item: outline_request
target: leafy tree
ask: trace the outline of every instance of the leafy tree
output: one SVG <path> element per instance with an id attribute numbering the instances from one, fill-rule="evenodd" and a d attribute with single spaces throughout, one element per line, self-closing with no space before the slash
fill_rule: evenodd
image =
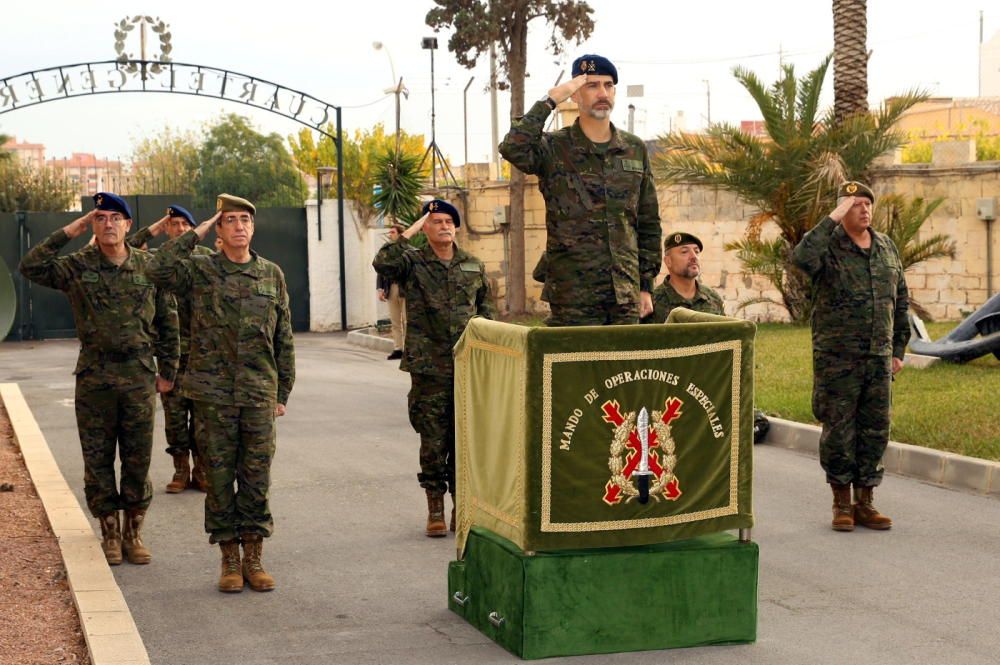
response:
<path id="1" fill-rule="evenodd" d="M 436 7 L 428 12 L 425 23 L 436 30 L 455 28 L 447 44 L 459 64 L 471 69 L 483 53 L 488 54 L 492 45 L 496 44 L 500 51 L 498 60 L 508 80 L 511 93 L 511 119 L 524 114 L 524 82 L 527 70 L 527 45 L 528 25 L 533 19 L 542 18 L 552 27 L 548 49 L 554 54 L 562 53 L 566 41 L 575 41 L 578 45 L 593 32 L 592 8 L 584 0 L 435 0 Z M 510 183 L 510 263 L 507 277 L 508 309 L 513 312 L 524 312 L 525 305 L 524 174 L 513 168 Z"/>
<path id="2" fill-rule="evenodd" d="M 828 56 L 819 67 L 797 81 L 792 65 L 783 66 L 782 77 L 767 89 L 753 73 L 739 66 L 733 70 L 737 79 L 755 100 L 763 117 L 769 138 L 757 138 L 727 124 L 712 125 L 704 136 L 675 133 L 659 138 L 661 153 L 654 158 L 654 173 L 665 182 L 685 181 L 714 186 L 733 192 L 759 211 L 750 219 L 745 239 L 725 246 L 736 253 L 749 272 L 765 276 L 781 294 L 781 303 L 764 298 L 745 301 L 741 306 L 767 301 L 784 307 L 794 322 L 807 322 L 812 310 L 809 280 L 791 262 L 791 252 L 807 231 L 835 206 L 837 187 L 845 180 L 860 177 L 877 157 L 905 143 L 906 136 L 892 127 L 902 113 L 927 96 L 916 91 L 892 98 L 876 112 L 857 113 L 837 123 L 832 112 L 820 117 L 819 104 L 820 93 L 830 60 Z M 776 224 L 780 235 L 772 239 L 761 239 L 762 226 L 770 220 Z"/>
<path id="3" fill-rule="evenodd" d="M 851 115 L 868 112 L 868 88 L 867 73 L 868 55 L 866 46 L 867 32 L 867 19 L 866 0 L 832 0 L 832 6 L 834 25 L 834 110 L 836 123 L 842 122 Z"/>
<path id="4" fill-rule="evenodd" d="M 56 170 L 48 167 L 36 168 L 22 164 L 16 159 L 0 160 L 0 212 L 27 211 L 62 211 L 68 209 L 75 197 L 75 190 L 67 180 Z"/>
<path id="5" fill-rule="evenodd" d="M 395 133 L 386 134 L 383 124 L 379 123 L 369 130 L 355 130 L 353 139 L 345 136 L 343 142 L 344 192 L 345 200 L 350 202 L 359 221 L 367 225 L 379 214 L 372 201 L 378 158 L 395 150 Z M 289 136 L 289 141 L 296 164 L 303 173 L 315 174 L 318 166 L 337 166 L 336 147 L 333 140 L 323 134 L 317 143 L 311 130 L 303 128 L 297 135 Z M 418 161 L 425 151 L 424 135 L 413 135 L 400 131 L 400 150 L 403 155 L 416 156 Z M 324 196 L 336 197 L 335 182 L 329 186 L 332 191 L 324 190 Z M 327 126 L 327 132 L 335 133 L 336 128 L 332 124 Z"/>
<path id="6" fill-rule="evenodd" d="M 918 197 L 911 200 L 897 193 L 880 196 L 872 212 L 872 226 L 892 239 L 899 251 L 904 272 L 924 261 L 936 258 L 955 258 L 957 250 L 956 242 L 947 235 L 938 234 L 925 238 L 919 238 L 921 228 L 931 215 L 943 202 L 945 198 L 937 198 L 927 202 L 922 198 Z M 921 318 L 932 320 L 930 313 L 910 295 L 910 305 Z"/>
<path id="7" fill-rule="evenodd" d="M 191 131 L 179 132 L 167 126 L 158 134 L 142 138 L 133 148 L 131 156 L 132 183 L 129 188 L 132 194 L 195 194 L 198 176 L 199 140 Z"/>
<path id="8" fill-rule="evenodd" d="M 213 207 L 217 194 L 225 192 L 246 198 L 258 206 L 302 206 L 307 194 L 307 189 L 301 174 L 296 167 L 281 137 L 276 132 L 265 136 L 254 129 L 247 118 L 234 114 L 227 114 L 206 128 L 204 139 L 198 152 L 200 170 L 196 186 L 196 206 Z"/>
<path id="9" fill-rule="evenodd" d="M 3 146 L 10 140 L 10 136 L 0 133 L 0 163 L 7 161 L 11 161 L 13 159 L 14 153 L 11 151 L 4 149 Z"/>

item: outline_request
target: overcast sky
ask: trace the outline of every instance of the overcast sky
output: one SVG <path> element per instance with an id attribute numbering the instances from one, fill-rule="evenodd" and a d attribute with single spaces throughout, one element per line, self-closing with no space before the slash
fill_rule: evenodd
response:
<path id="1" fill-rule="evenodd" d="M 429 0 L 371 0 L 317 3 L 296 1 L 231 3 L 181 0 L 166 3 L 41 1 L 8 7 L 0 27 L 0 78 L 46 67 L 114 58 L 114 24 L 140 11 L 168 22 L 173 35 L 173 60 L 228 69 L 277 82 L 343 108 L 345 129 L 367 128 L 380 121 L 390 130 L 394 127 L 394 99 L 381 91 L 393 85 L 390 63 L 412 94 L 403 103 L 403 130 L 430 136 L 430 54 L 420 48 L 421 37 L 434 34 L 423 21 L 432 4 Z M 704 126 L 710 89 L 713 122 L 760 119 L 753 102 L 732 77 L 732 67 L 743 64 L 769 83 L 775 79 L 782 59 L 804 74 L 832 50 L 832 17 L 830 0 L 787 0 L 672 2 L 661 0 L 590 0 L 596 27 L 590 39 L 557 58 L 546 51 L 547 26 L 540 19 L 533 22 L 528 59 L 527 104 L 543 96 L 578 53 L 598 53 L 614 60 L 621 74 L 614 123 L 625 127 L 629 102 L 637 106 L 635 132 L 649 139 L 667 130 L 672 117 L 683 111 L 688 130 Z M 977 95 L 980 9 L 984 10 L 986 42 L 1000 29 L 1000 5 L 979 0 L 926 3 L 909 0 L 869 0 L 868 32 L 870 100 L 874 105 L 887 96 L 920 86 L 939 96 L 969 97 Z M 46 157 L 62 157 L 74 152 L 91 152 L 112 158 L 128 156 L 134 141 L 165 126 L 196 129 L 224 112 L 246 113 L 260 130 L 287 136 L 301 127 L 288 119 L 232 102 L 175 95 L 116 94 L 52 102 L 0 115 L 0 132 L 47 146 Z M 463 87 L 475 76 L 468 93 L 469 161 L 486 161 L 491 153 L 487 58 L 470 71 L 458 65 L 447 48 L 448 33 L 441 33 L 435 64 L 438 145 L 455 164 L 463 161 Z M 500 95 L 500 136 L 509 126 L 509 98 Z M 627 99 L 626 85 L 644 85 L 644 97 Z M 824 104 L 832 103 L 832 66 L 825 88 Z M 384 43 L 388 49 L 374 50 L 373 41 Z M 129 42 L 127 50 L 138 53 L 137 42 Z"/>

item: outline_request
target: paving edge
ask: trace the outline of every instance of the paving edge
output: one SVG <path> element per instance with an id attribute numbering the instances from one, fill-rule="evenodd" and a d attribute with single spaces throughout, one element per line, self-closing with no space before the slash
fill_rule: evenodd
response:
<path id="1" fill-rule="evenodd" d="M 348 343 L 380 351 L 392 352 L 393 348 L 393 341 L 377 334 L 377 328 L 368 327 L 350 331 L 348 332 L 347 339 Z"/>
<path id="2" fill-rule="evenodd" d="M 149 665 L 150 660 L 133 618 L 119 587 L 104 557 L 100 544 L 87 518 L 57 465 L 49 447 L 17 383 L 0 383 L 0 394 L 11 422 L 23 459 L 46 512 L 52 530 L 59 544 L 74 602 L 77 609 L 92 665 Z"/>
<path id="3" fill-rule="evenodd" d="M 920 480 L 950 489 L 987 495 L 1000 499 L 1000 463 L 956 454 L 904 443 L 890 441 L 883 458 L 883 465 L 887 472 Z M 770 427 L 764 443 L 805 453 L 818 457 L 821 427 L 777 418 L 769 417 Z"/>

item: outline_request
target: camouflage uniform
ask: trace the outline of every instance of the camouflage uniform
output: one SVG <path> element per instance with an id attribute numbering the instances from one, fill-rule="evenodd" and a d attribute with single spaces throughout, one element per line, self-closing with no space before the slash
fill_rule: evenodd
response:
<path id="1" fill-rule="evenodd" d="M 186 454 L 193 451 L 198 457 L 202 452 L 195 443 L 195 430 L 193 414 L 193 401 L 180 395 L 184 372 L 188 364 L 190 345 L 191 301 L 188 293 L 178 293 L 174 295 L 177 306 L 180 334 L 180 356 L 174 389 L 160 395 L 164 413 L 165 429 L 167 444 L 166 452 L 172 456 Z M 132 247 L 141 248 L 153 237 L 147 226 L 125 240 Z M 211 255 L 214 251 L 202 245 L 196 245 L 192 253 L 196 255 Z"/>
<path id="2" fill-rule="evenodd" d="M 672 310 L 677 307 L 683 307 L 695 311 L 719 315 L 724 315 L 723 299 L 716 291 L 696 280 L 697 291 L 694 297 L 689 300 L 680 295 L 669 282 L 669 276 L 657 287 L 653 293 L 654 310 L 652 314 L 642 319 L 642 323 L 664 323 Z"/>
<path id="3" fill-rule="evenodd" d="M 399 283 L 405 288 L 407 324 L 401 369 L 411 373 L 411 388 L 408 399 L 411 425 L 421 437 L 419 485 L 435 492 L 454 491 L 454 367 L 452 350 L 471 318 L 478 315 L 493 319 L 494 313 L 484 264 L 477 258 L 455 246 L 453 258 L 447 263 L 439 259 L 430 245 L 414 249 L 402 235 L 397 241 L 383 245 L 372 263 L 378 273 Z"/>
<path id="4" fill-rule="evenodd" d="M 175 379 L 178 359 L 178 322 L 173 296 L 158 288 L 143 274 L 151 254 L 132 247 L 121 267 L 106 259 L 97 246 L 88 246 L 64 257 L 56 256 L 71 238 L 60 229 L 25 254 L 20 266 L 21 273 L 32 282 L 66 292 L 71 305 L 81 349 L 76 367 L 75 409 L 84 462 L 84 487 L 88 508 L 96 518 L 123 510 L 146 509 L 153 494 L 148 477 L 154 424 L 156 372 L 169 382 Z M 120 487 L 116 484 L 115 469 L 116 446 L 121 462 Z"/>
<path id="5" fill-rule="evenodd" d="M 193 230 L 162 245 L 147 270 L 152 281 L 177 293 L 188 293 L 191 301 L 190 356 L 180 395 L 194 401 L 196 439 L 204 444 L 207 453 L 209 490 L 206 499 L 206 528 L 212 543 L 234 540 L 241 533 L 255 533 L 266 537 L 272 534 L 273 522 L 268 504 L 270 464 L 275 450 L 274 406 L 286 403 L 294 381 L 294 351 L 287 290 L 282 271 L 277 265 L 251 252 L 252 260 L 244 265 L 230 262 L 223 253 L 191 255 L 199 239 Z"/>
<path id="6" fill-rule="evenodd" d="M 883 475 L 881 460 L 889 439 L 891 363 L 893 357 L 902 359 L 910 334 L 907 319 L 908 293 L 897 248 L 887 236 L 870 229 L 872 241 L 870 249 L 862 249 L 852 241 L 841 225 L 827 216 L 806 235 L 793 252 L 794 263 L 811 277 L 814 291 L 812 330 L 814 369 L 813 413 L 823 424 L 820 446 L 821 465 L 830 484 L 869 487 L 879 485 Z"/>
<path id="7" fill-rule="evenodd" d="M 546 204 L 546 279 L 542 298 L 551 304 L 550 325 L 582 325 L 638 322 L 639 291 L 651 292 L 661 261 L 661 231 L 657 199 L 646 148 L 641 139 L 612 127 L 612 140 L 605 146 L 597 146 L 586 137 L 577 121 L 573 126 L 550 133 L 542 132 L 551 110 L 544 101 L 539 101 L 523 117 L 515 120 L 499 149 L 502 155 L 522 172 L 537 175 Z"/>

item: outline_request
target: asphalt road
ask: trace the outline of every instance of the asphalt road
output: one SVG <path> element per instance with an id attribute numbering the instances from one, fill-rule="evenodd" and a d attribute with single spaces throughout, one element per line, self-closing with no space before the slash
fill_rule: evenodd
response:
<path id="1" fill-rule="evenodd" d="M 273 466 L 272 505 L 276 526 L 274 537 L 265 542 L 264 561 L 279 586 L 273 593 L 226 595 L 215 591 L 220 556 L 203 531 L 203 495 L 192 491 L 170 496 L 162 491 L 172 472 L 159 422 L 151 472 L 156 493 L 144 534 L 155 558 L 150 566 L 121 565 L 114 572 L 155 665 L 239 662 L 243 665 L 317 663 L 384 664 L 508 663 L 518 660 L 446 609 L 448 561 L 454 558 L 454 538 L 431 540 L 421 534 L 426 505 L 416 481 L 417 441 L 405 415 L 408 378 L 380 353 L 348 345 L 344 334 L 297 336 L 297 380 L 287 415 L 279 421 L 278 451 Z M 892 531 L 837 533 L 828 528 L 830 497 L 815 459 L 765 445 L 755 448 L 755 539 L 761 548 L 758 640 L 756 644 L 555 659 L 545 662 L 779 665 L 944 663 L 978 665 L 1000 661 L 1000 501 L 938 488 L 908 479 L 889 476 L 877 495 L 877 505 L 897 522 Z M 18 381 L 63 472 L 83 506 L 82 465 L 72 405 L 76 341 L 0 344 L 0 381 Z"/>

